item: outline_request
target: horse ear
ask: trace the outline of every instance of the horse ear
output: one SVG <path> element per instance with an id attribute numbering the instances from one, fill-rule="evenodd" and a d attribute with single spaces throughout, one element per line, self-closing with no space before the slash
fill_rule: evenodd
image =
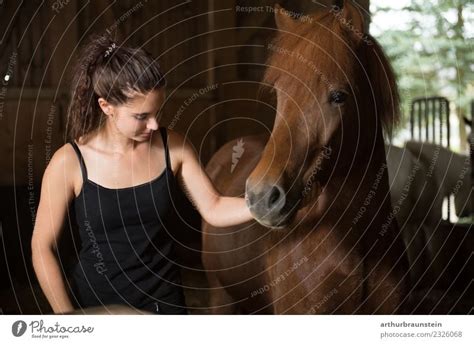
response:
<path id="1" fill-rule="evenodd" d="M 365 21 L 360 9 L 355 6 L 351 0 L 336 0 L 333 4 L 333 8 L 331 12 L 336 14 L 336 16 L 339 20 L 340 23 L 343 28 L 349 31 L 356 37 L 360 39 L 364 33 L 365 29 Z"/>
<path id="2" fill-rule="evenodd" d="M 274 8 L 276 27 L 281 31 L 291 31 L 295 27 L 297 23 L 284 8 L 278 4 L 275 4 Z"/>

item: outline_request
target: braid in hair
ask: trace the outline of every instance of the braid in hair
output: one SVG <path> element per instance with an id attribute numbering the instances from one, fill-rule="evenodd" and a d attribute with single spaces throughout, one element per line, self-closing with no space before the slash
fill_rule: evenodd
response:
<path id="1" fill-rule="evenodd" d="M 68 129 L 70 139 L 76 140 L 100 127 L 103 118 L 100 114 L 100 108 L 98 104 L 98 100 L 99 96 L 95 93 L 93 77 L 98 65 L 109 47 L 114 43 L 111 39 L 106 36 L 101 36 L 97 37 L 93 37 L 91 41 L 84 47 L 73 72 L 73 76 L 71 94 L 71 99 L 68 111 Z"/>

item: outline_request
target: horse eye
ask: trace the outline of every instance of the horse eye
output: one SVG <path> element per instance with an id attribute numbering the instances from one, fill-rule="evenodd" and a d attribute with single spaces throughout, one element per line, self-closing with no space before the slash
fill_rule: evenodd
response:
<path id="1" fill-rule="evenodd" d="M 347 94 L 346 92 L 340 91 L 332 91 L 330 94 L 329 99 L 330 103 L 336 106 L 342 105 L 346 100 L 348 95 Z"/>

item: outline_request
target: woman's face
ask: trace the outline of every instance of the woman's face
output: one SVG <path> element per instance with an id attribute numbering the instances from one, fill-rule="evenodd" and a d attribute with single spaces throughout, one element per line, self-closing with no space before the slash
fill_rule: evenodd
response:
<path id="1" fill-rule="evenodd" d="M 127 103 L 111 107 L 113 115 L 108 117 L 114 124 L 116 129 L 125 136 L 136 141 L 145 141 L 150 139 L 152 133 L 157 130 L 159 126 L 158 121 L 158 117 L 165 98 L 165 93 L 164 89 L 158 89 L 145 94 L 136 94 Z"/>

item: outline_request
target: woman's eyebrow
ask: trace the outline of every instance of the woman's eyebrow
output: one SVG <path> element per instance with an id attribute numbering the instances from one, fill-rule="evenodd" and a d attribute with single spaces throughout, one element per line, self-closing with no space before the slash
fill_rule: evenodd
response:
<path id="1" fill-rule="evenodd" d="M 151 113 L 149 112 L 144 112 L 142 113 L 133 113 L 133 115 L 140 116 L 147 116 Z"/>

